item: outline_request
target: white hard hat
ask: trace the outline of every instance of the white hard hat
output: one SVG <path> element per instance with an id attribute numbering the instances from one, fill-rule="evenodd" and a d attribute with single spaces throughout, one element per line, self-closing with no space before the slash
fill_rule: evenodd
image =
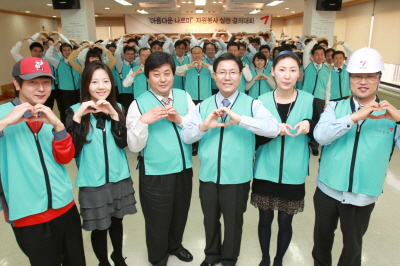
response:
<path id="1" fill-rule="evenodd" d="M 374 73 L 379 72 L 384 70 L 383 60 L 381 54 L 376 50 L 368 47 L 364 47 L 354 52 L 351 56 L 348 63 L 346 70 L 350 73 Z"/>

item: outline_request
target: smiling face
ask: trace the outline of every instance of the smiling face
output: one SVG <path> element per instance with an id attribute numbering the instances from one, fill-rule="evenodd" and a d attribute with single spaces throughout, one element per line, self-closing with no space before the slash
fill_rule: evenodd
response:
<path id="1" fill-rule="evenodd" d="M 192 49 L 192 54 L 191 52 L 193 60 L 194 61 L 200 61 L 202 60 L 204 55 L 203 51 L 200 47 L 196 47 Z"/>
<path id="2" fill-rule="evenodd" d="M 168 97 L 174 81 L 174 76 L 170 63 L 166 63 L 157 68 L 150 70 L 149 75 L 147 80 L 151 89 L 157 94 L 167 98 Z"/>
<path id="3" fill-rule="evenodd" d="M 216 49 L 215 49 L 214 45 L 206 45 L 206 49 L 205 49 L 207 57 L 210 58 L 214 58 L 216 53 Z"/>
<path id="4" fill-rule="evenodd" d="M 237 89 L 239 85 L 242 74 L 239 70 L 238 64 L 233 60 L 221 60 L 218 65 L 215 73 L 213 73 L 217 87 L 218 87 L 221 94 L 226 98 L 233 94 Z"/>
<path id="5" fill-rule="evenodd" d="M 37 104 L 44 104 L 47 99 L 50 95 L 52 87 L 52 83 L 51 78 L 47 77 L 39 77 L 34 79 L 28 80 L 24 80 L 21 87 L 18 82 L 13 77 L 13 82 L 15 87 L 18 92 L 18 97 L 22 103 L 28 102 L 33 106 Z"/>
<path id="6" fill-rule="evenodd" d="M 105 70 L 101 69 L 98 69 L 93 72 L 89 87 L 89 93 L 92 101 L 96 102 L 99 100 L 106 100 L 109 95 L 111 91 L 111 82 L 110 78 Z"/>
<path id="7" fill-rule="evenodd" d="M 315 50 L 313 55 L 312 56 L 313 59 L 315 63 L 320 64 L 324 62 L 325 60 L 325 53 L 323 49 L 317 49 L 319 50 Z"/>
<path id="8" fill-rule="evenodd" d="M 176 46 L 175 49 L 176 54 L 178 57 L 182 57 L 185 54 L 186 48 L 184 44 L 179 44 L 181 45 Z"/>
<path id="9" fill-rule="evenodd" d="M 288 57 L 280 60 L 279 61 L 275 66 L 275 67 L 271 69 L 271 73 L 275 80 L 278 87 L 277 89 L 284 90 L 290 90 L 294 88 L 295 83 L 296 83 L 299 76 L 299 67 L 298 62 L 297 62 L 292 58 Z"/>
<path id="10" fill-rule="evenodd" d="M 254 65 L 258 68 L 264 68 L 266 63 L 267 62 L 263 59 L 255 58 L 254 61 Z"/>
<path id="11" fill-rule="evenodd" d="M 375 73 L 361 73 L 363 74 L 351 73 L 350 76 L 350 88 L 355 98 L 359 100 L 360 104 L 364 105 L 367 104 L 375 99 L 377 90 L 379 83 L 379 77 L 378 79 L 379 72 Z M 359 76 L 364 77 L 360 80 L 356 79 L 351 76 Z M 367 79 L 368 75 L 370 77 L 375 77 L 372 81 Z"/>
<path id="12" fill-rule="evenodd" d="M 145 62 L 147 58 L 151 53 L 151 50 L 141 50 L 139 56 L 140 59 L 142 64 L 145 64 Z"/>

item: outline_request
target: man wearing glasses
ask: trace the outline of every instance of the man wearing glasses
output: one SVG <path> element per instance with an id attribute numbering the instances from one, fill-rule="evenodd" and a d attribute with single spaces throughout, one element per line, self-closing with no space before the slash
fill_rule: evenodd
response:
<path id="1" fill-rule="evenodd" d="M 192 113 L 192 117 L 182 130 L 182 138 L 185 143 L 190 144 L 200 140 L 199 151 L 200 168 L 199 172 L 200 186 L 200 197 L 204 220 L 206 236 L 205 259 L 200 266 L 211 266 L 220 262 L 224 265 L 236 265 L 237 259 L 239 255 L 243 221 L 243 215 L 246 210 L 250 183 L 253 176 L 253 161 L 255 145 L 255 134 L 272 138 L 277 136 L 280 131 L 277 121 L 259 100 L 255 100 L 243 93 L 238 92 L 243 66 L 240 58 L 230 53 L 225 53 L 215 60 L 213 67 L 214 76 L 219 92 L 196 106 Z M 221 245 L 221 229 L 220 218 L 222 213 L 224 220 L 224 239 Z"/>
<path id="2" fill-rule="evenodd" d="M 314 259 L 314 265 L 332 265 L 332 259 L 331 252 L 334 240 L 334 235 L 339 219 L 343 236 L 343 249 L 337 265 L 342 266 L 350 266 L 361 265 L 362 239 L 367 230 L 371 214 L 375 204 L 382 192 L 385 177 L 389 161 L 395 144 L 399 147 L 399 141 L 400 131 L 398 127 L 400 120 L 400 112 L 387 101 L 380 101 L 377 96 L 381 75 L 384 68 L 381 55 L 374 49 L 366 47 L 356 51 L 350 58 L 347 69 L 350 74 L 350 87 L 353 97 L 336 102 L 330 102 L 321 117 L 314 131 L 314 138 L 323 146 L 323 150 L 320 161 L 319 175 L 316 182 L 317 187 L 314 197 L 315 218 L 314 235 L 314 246 L 312 254 Z"/>

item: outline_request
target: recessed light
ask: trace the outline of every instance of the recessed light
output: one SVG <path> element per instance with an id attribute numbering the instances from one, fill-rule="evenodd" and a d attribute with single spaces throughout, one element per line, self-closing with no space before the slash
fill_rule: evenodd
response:
<path id="1" fill-rule="evenodd" d="M 53 16 L 55 18 L 58 16 Z"/>
<path id="2" fill-rule="evenodd" d="M 47 6 L 54 6 L 51 4 L 47 4 Z"/>
<path id="3" fill-rule="evenodd" d="M 178 8 L 180 8 L 180 5 L 177 5 Z"/>
<path id="4" fill-rule="evenodd" d="M 30 11 L 25 11 L 26 13 L 30 13 Z"/>
<path id="5" fill-rule="evenodd" d="M 277 17 L 282 17 L 279 15 L 277 15 Z"/>
<path id="6" fill-rule="evenodd" d="M 100 16 L 96 14 L 95 17 L 96 17 Z"/>
<path id="7" fill-rule="evenodd" d="M 295 11 L 291 11 L 291 13 L 295 13 Z"/>
<path id="8" fill-rule="evenodd" d="M 276 1 L 272 2 L 266 5 L 267 6 L 275 6 L 279 4 L 285 2 L 283 1 Z"/>
<path id="9" fill-rule="evenodd" d="M 109 7 L 105 7 L 105 9 L 111 9 Z"/>
<path id="10" fill-rule="evenodd" d="M 120 4 L 125 6 L 129 6 L 133 4 L 125 0 L 113 0 L 116 2 Z"/>
<path id="11" fill-rule="evenodd" d="M 191 1 L 186 2 L 190 4 L 194 2 Z"/>
<path id="12" fill-rule="evenodd" d="M 287 7 L 287 8 L 284 9 L 291 9 Z"/>
<path id="13" fill-rule="evenodd" d="M 186 1 L 182 1 L 183 4 L 187 2 Z"/>

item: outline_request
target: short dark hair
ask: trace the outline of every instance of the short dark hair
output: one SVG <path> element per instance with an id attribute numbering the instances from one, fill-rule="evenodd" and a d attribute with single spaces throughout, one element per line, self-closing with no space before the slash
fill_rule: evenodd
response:
<path id="1" fill-rule="evenodd" d="M 201 46 L 195 45 L 197 46 L 193 46 L 190 51 L 193 52 L 191 51 L 195 48 L 200 48 L 203 53 L 204 53 L 203 48 Z"/>
<path id="2" fill-rule="evenodd" d="M 325 55 L 330 52 L 334 52 L 336 51 L 332 48 L 327 49 L 325 51 Z"/>
<path id="3" fill-rule="evenodd" d="M 324 40 L 322 40 L 318 42 L 319 47 L 321 43 L 327 44 L 326 45 L 328 48 L 328 41 Z"/>
<path id="4" fill-rule="evenodd" d="M 210 43 L 205 43 L 203 47 L 203 52 L 206 52 L 207 46 L 211 45 L 212 46 L 215 48 L 215 51 L 218 51 L 218 49 L 215 43 L 209 42 Z"/>
<path id="5" fill-rule="evenodd" d="M 311 51 L 311 54 L 314 55 L 314 53 L 318 50 L 323 50 L 325 54 L 325 49 L 322 47 L 318 45 L 317 45 L 313 47 Z"/>
<path id="6" fill-rule="evenodd" d="M 21 77 L 17 76 L 14 77 L 17 82 L 18 83 L 20 88 L 22 88 L 23 81 L 24 81 Z M 19 97 L 19 89 L 18 91 L 14 85 L 14 90 L 16 98 L 17 97 Z"/>
<path id="7" fill-rule="evenodd" d="M 94 42 L 95 44 L 104 42 L 105 41 L 101 39 L 99 40 L 98 40 Z"/>
<path id="8" fill-rule="evenodd" d="M 135 49 L 133 48 L 135 47 L 127 46 L 123 48 L 123 53 L 126 53 L 128 51 L 134 51 L 134 53 L 136 53 Z"/>
<path id="9" fill-rule="evenodd" d="M 335 51 L 332 56 L 333 59 L 335 55 L 342 54 L 344 58 L 346 58 L 345 53 L 342 51 Z"/>
<path id="10" fill-rule="evenodd" d="M 100 61 L 101 62 L 102 62 L 101 55 L 98 51 L 99 50 L 93 49 L 89 49 L 86 55 L 85 64 L 86 67 L 90 62 L 89 59 L 91 57 L 98 57 Z"/>
<path id="11" fill-rule="evenodd" d="M 175 42 L 174 47 L 175 48 L 178 46 L 183 44 L 185 47 L 186 49 L 187 47 L 187 42 L 186 42 L 182 40 L 179 40 Z"/>
<path id="12" fill-rule="evenodd" d="M 259 51 L 263 50 L 264 49 L 268 49 L 269 52 L 271 50 L 270 46 L 266 45 L 262 45 L 259 47 Z"/>
<path id="13" fill-rule="evenodd" d="M 125 42 L 128 43 L 133 42 L 137 45 L 138 45 L 138 41 L 136 39 L 130 38 L 132 39 L 129 39 Z"/>
<path id="14" fill-rule="evenodd" d="M 239 48 L 240 50 L 240 47 L 245 47 L 243 48 L 247 49 L 247 45 L 244 43 L 240 42 L 239 44 L 238 42 Z"/>
<path id="15" fill-rule="evenodd" d="M 147 47 L 144 47 L 140 48 L 140 49 L 138 53 L 140 55 L 142 51 L 149 50 L 150 52 L 151 53 L 152 53 L 151 49 Z"/>
<path id="16" fill-rule="evenodd" d="M 254 56 L 252 62 L 255 67 L 255 64 L 254 63 L 256 58 L 258 59 L 265 60 L 265 62 L 264 67 L 267 61 L 267 59 L 265 55 L 263 55 L 265 54 L 261 52 L 257 52 Z"/>
<path id="17" fill-rule="evenodd" d="M 250 43 L 258 43 L 256 44 L 260 45 L 260 40 L 257 38 L 252 38 L 250 41 Z"/>
<path id="18" fill-rule="evenodd" d="M 176 66 L 173 58 L 170 54 L 159 51 L 156 51 L 147 57 L 146 62 L 144 69 L 145 74 L 146 78 L 149 78 L 149 72 L 153 70 L 160 67 L 165 64 L 170 64 L 173 74 L 175 74 Z"/>
<path id="19" fill-rule="evenodd" d="M 305 44 L 307 44 L 311 41 L 313 40 L 309 38 L 305 40 L 304 43 Z"/>
<path id="20" fill-rule="evenodd" d="M 153 41 L 150 45 L 150 48 L 153 48 L 153 46 L 158 45 L 161 47 L 163 46 L 163 43 L 159 41 L 155 40 L 157 41 Z"/>
<path id="21" fill-rule="evenodd" d="M 240 47 L 238 43 L 232 42 L 227 45 L 227 49 L 228 51 L 231 46 L 236 46 L 239 51 Z"/>
<path id="22" fill-rule="evenodd" d="M 236 62 L 239 68 L 239 72 L 242 72 L 243 66 L 243 64 L 241 60 L 238 56 L 236 56 L 231 53 L 224 53 L 216 59 L 213 65 L 213 71 L 216 72 L 218 65 L 221 61 L 228 60 L 232 60 Z"/>
<path id="23" fill-rule="evenodd" d="M 59 48 L 60 52 L 62 52 L 62 48 L 64 47 L 68 47 L 72 49 L 70 50 L 73 50 L 73 46 L 68 43 L 62 43 Z"/>
<path id="24" fill-rule="evenodd" d="M 38 42 L 35 42 L 31 43 L 29 47 L 30 51 L 34 50 L 32 49 L 36 47 L 41 48 L 42 51 L 44 51 L 44 49 L 42 45 L 43 44 L 41 44 Z"/>

